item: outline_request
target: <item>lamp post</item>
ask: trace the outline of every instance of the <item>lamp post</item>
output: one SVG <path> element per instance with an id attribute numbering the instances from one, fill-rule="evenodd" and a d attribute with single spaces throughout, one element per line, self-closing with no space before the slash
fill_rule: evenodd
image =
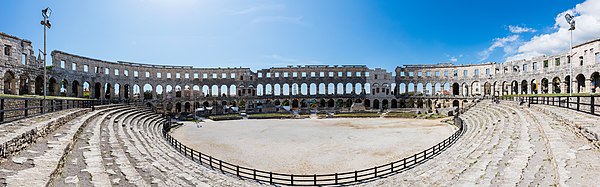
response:
<path id="1" fill-rule="evenodd" d="M 52 12 L 52 10 L 48 7 L 42 10 L 43 21 L 41 21 L 41 25 L 43 25 L 44 29 L 44 48 L 43 52 L 44 60 L 43 64 L 44 76 L 44 95 L 43 99 L 45 100 L 47 95 L 47 77 L 46 58 L 47 55 L 46 50 L 46 30 L 51 28 L 51 24 L 49 20 L 48 19 L 50 16 Z"/>
<path id="2" fill-rule="evenodd" d="M 569 84 L 569 96 L 572 96 L 572 83 L 573 75 L 572 62 L 573 56 L 572 58 L 573 53 L 572 50 L 573 30 L 575 30 L 575 22 L 574 17 L 570 14 L 568 13 L 564 16 L 568 24 L 569 22 L 570 28 L 569 27 L 570 35 L 570 43 L 569 62 L 570 71 L 569 76 L 570 77 Z"/>

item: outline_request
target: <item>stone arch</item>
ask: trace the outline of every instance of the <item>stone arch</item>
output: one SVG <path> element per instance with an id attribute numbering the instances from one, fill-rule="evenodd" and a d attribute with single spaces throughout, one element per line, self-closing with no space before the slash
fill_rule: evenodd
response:
<path id="1" fill-rule="evenodd" d="M 142 97 L 141 94 L 141 89 L 139 85 L 138 84 L 134 84 L 132 91 L 133 89 L 133 99 L 140 99 Z"/>
<path id="2" fill-rule="evenodd" d="M 339 95 L 343 95 L 344 93 L 344 87 L 343 83 L 337 83 L 336 90 L 336 94 Z"/>
<path id="3" fill-rule="evenodd" d="M 175 97 L 180 98 L 183 96 L 182 91 L 182 87 L 180 85 L 176 85 L 174 89 L 175 95 Z"/>
<path id="4" fill-rule="evenodd" d="M 484 94 L 485 96 L 489 96 L 492 95 L 492 86 L 489 82 L 485 82 L 484 85 Z"/>
<path id="5" fill-rule="evenodd" d="M 433 92 L 434 88 L 433 90 L 433 84 L 431 83 L 427 83 L 425 86 L 425 94 L 429 96 L 433 95 L 434 91 Z"/>
<path id="6" fill-rule="evenodd" d="M 121 99 L 121 85 L 119 83 L 115 83 L 113 90 L 115 97 L 115 98 L 120 99 Z"/>
<path id="7" fill-rule="evenodd" d="M 192 112 L 192 107 L 190 102 L 186 102 L 184 106 L 184 111 L 189 113 Z"/>
<path id="8" fill-rule="evenodd" d="M 123 92 L 124 90 L 124 98 L 126 99 L 130 99 L 131 97 L 131 95 L 130 94 L 132 89 L 130 85 L 129 84 L 125 84 L 124 87 Z"/>
<path id="9" fill-rule="evenodd" d="M 69 81 L 65 79 L 62 79 L 59 84 L 59 95 L 62 96 L 68 96 L 69 85 Z"/>
<path id="10" fill-rule="evenodd" d="M 391 106 L 389 106 L 389 101 L 387 99 L 383 99 L 381 105 L 382 109 L 387 109 Z"/>
<path id="11" fill-rule="evenodd" d="M 303 82 L 300 86 L 300 94 L 303 95 L 308 95 L 308 84 L 304 83 Z"/>
<path id="12" fill-rule="evenodd" d="M 105 92 L 104 97 L 106 99 L 111 99 L 112 95 L 112 85 L 109 83 L 105 83 L 104 88 L 104 94 Z"/>
<path id="13" fill-rule="evenodd" d="M 4 94 L 9 94 L 16 95 L 17 93 L 16 77 L 14 73 L 11 71 L 6 71 L 4 74 L 4 78 L 3 82 L 4 88 Z"/>
<path id="14" fill-rule="evenodd" d="M 577 86 L 577 93 L 582 93 L 586 92 L 585 77 L 583 74 L 579 74 L 576 76 Z"/>
<path id="15" fill-rule="evenodd" d="M 226 85 L 221 85 L 220 90 L 220 96 L 225 97 L 229 94 L 228 91 L 228 86 Z"/>
<path id="16" fill-rule="evenodd" d="M 264 94 L 264 88 L 262 84 L 258 84 L 257 87 L 257 96 L 263 96 Z"/>
<path id="17" fill-rule="evenodd" d="M 143 86 L 143 99 L 149 99 L 147 100 L 153 99 L 153 93 L 154 93 L 152 85 L 151 85 L 147 83 Z"/>
<path id="18" fill-rule="evenodd" d="M 453 83 L 452 86 L 452 95 L 456 95 L 454 96 L 460 95 L 459 87 L 460 87 L 458 83 Z"/>
<path id="19" fill-rule="evenodd" d="M 219 89 L 218 91 L 219 87 L 216 85 L 212 85 L 211 88 L 211 96 L 219 96 Z"/>
<path id="20" fill-rule="evenodd" d="M 159 84 L 158 86 L 157 84 L 155 90 L 157 98 L 163 98 L 163 94 L 164 90 L 163 91 L 163 86 Z"/>
<path id="21" fill-rule="evenodd" d="M 595 72 L 591 74 L 590 79 L 591 83 L 591 87 L 590 89 L 591 93 L 595 93 L 598 92 L 597 89 L 598 88 L 600 87 L 600 74 L 599 72 Z"/>
<path id="22" fill-rule="evenodd" d="M 398 108 L 398 103 L 396 99 L 392 99 L 391 101 L 391 105 L 390 108 Z"/>
<path id="23" fill-rule="evenodd" d="M 346 85 L 346 89 L 345 94 L 352 94 L 353 92 L 353 87 L 352 83 L 347 83 Z"/>
<path id="24" fill-rule="evenodd" d="M 309 94 L 312 95 L 316 95 L 317 93 L 317 84 L 313 83 L 310 83 L 309 88 Z"/>
<path id="25" fill-rule="evenodd" d="M 59 91 L 59 86 L 56 79 L 53 77 L 48 80 L 49 87 L 48 88 L 47 95 L 54 96 L 56 96 L 58 91 Z M 6 88 L 5 86 L 5 90 L 6 92 Z M 10 92 L 11 94 L 14 92 Z"/>
<path id="26" fill-rule="evenodd" d="M 80 93 L 80 86 L 81 86 L 79 82 L 80 81 L 74 80 L 71 85 L 71 95 L 69 96 L 75 97 L 79 97 Z"/>
<path id="27" fill-rule="evenodd" d="M 376 109 L 380 109 L 380 105 L 379 107 L 380 104 L 378 99 L 374 99 L 373 102 L 373 107 L 371 108 Z"/>
<path id="28" fill-rule="evenodd" d="M 538 80 L 534 79 L 532 79 L 531 82 L 531 87 L 530 85 L 531 91 L 530 89 L 531 93 L 532 94 L 538 94 Z"/>
<path id="29" fill-rule="evenodd" d="M 361 83 L 356 83 L 354 89 L 355 87 L 355 94 L 358 95 L 362 94 L 362 88 L 363 90 L 362 85 Z"/>
<path id="30" fill-rule="evenodd" d="M 528 94 L 528 82 L 527 80 L 523 80 L 521 83 L 521 93 L 519 94 Z"/>
<path id="31" fill-rule="evenodd" d="M 560 85 L 560 78 L 558 77 L 554 77 L 552 80 L 552 91 L 555 93 L 559 93 L 561 92 Z"/>
<path id="32" fill-rule="evenodd" d="M 100 82 L 96 82 L 94 86 L 94 92 L 93 90 L 94 96 L 93 98 L 98 99 L 100 99 L 102 95 L 101 94 L 102 90 L 102 86 Z"/>
<path id="33" fill-rule="evenodd" d="M 25 74 L 20 75 L 19 82 L 19 95 L 26 95 L 30 93 L 30 81 L 29 76 L 26 72 Z"/>
<path id="34" fill-rule="evenodd" d="M 546 94 L 549 93 L 549 80 L 547 78 L 543 78 L 541 81 L 541 92 L 542 94 Z"/>
<path id="35" fill-rule="evenodd" d="M 44 93 L 44 83 L 43 76 L 40 75 L 36 77 L 35 82 L 35 94 L 38 95 L 43 95 Z M 89 83 L 88 84 L 89 86 Z"/>
<path id="36" fill-rule="evenodd" d="M 84 82 L 82 86 L 83 88 L 83 96 L 84 98 L 88 98 L 92 97 L 91 93 L 91 89 L 90 85 L 91 86 L 89 82 L 85 81 L 87 82 Z"/>
<path id="37" fill-rule="evenodd" d="M 290 95 L 291 91 L 290 93 L 290 85 L 287 83 L 286 83 L 282 85 L 282 95 L 286 96 Z"/>

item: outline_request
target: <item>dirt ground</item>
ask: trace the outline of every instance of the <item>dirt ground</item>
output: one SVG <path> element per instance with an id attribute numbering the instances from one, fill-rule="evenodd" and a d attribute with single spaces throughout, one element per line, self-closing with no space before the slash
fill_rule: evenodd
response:
<path id="1" fill-rule="evenodd" d="M 209 122 L 200 123 L 201 127 L 197 127 L 194 123 L 188 122 L 173 132 L 173 136 L 183 143 L 201 152 L 234 164 L 262 170 L 284 173 L 303 174 L 319 174 L 352 171 L 367 168 L 397 160 L 421 151 L 442 141 L 456 131 L 455 127 L 436 120 L 396 119 L 373 118 L 375 119 L 286 119 L 244 120 Z"/>

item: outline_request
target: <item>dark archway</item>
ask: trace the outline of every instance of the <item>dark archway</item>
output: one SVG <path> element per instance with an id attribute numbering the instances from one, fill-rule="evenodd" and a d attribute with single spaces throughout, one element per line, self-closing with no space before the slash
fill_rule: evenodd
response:
<path id="1" fill-rule="evenodd" d="M 452 94 L 454 95 L 458 95 L 460 94 L 459 89 L 460 85 L 458 83 L 454 83 L 453 85 L 452 83 Z"/>
<path id="2" fill-rule="evenodd" d="M 73 97 L 77 97 L 79 96 L 80 84 L 79 82 L 75 80 L 75 81 L 72 82 L 71 89 L 72 89 L 71 92 L 71 96 Z"/>
<path id="3" fill-rule="evenodd" d="M 582 74 L 580 74 L 576 76 L 577 84 L 577 93 L 580 93 L 585 92 L 586 85 L 585 84 L 585 76 Z"/>
<path id="4" fill-rule="evenodd" d="M 101 98 L 101 83 L 97 82 L 96 84 L 95 82 L 94 91 L 94 98 L 99 99 Z"/>
<path id="5" fill-rule="evenodd" d="M 43 76 L 39 75 L 41 76 L 37 76 L 35 80 L 35 94 L 38 95 L 43 95 L 44 93 L 44 83 Z"/>

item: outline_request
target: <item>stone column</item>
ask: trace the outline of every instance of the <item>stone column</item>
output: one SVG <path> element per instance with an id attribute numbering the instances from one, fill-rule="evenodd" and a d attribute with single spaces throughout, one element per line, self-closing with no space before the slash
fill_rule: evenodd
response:
<path id="1" fill-rule="evenodd" d="M 592 87 L 591 79 L 586 79 L 585 82 L 585 90 L 582 92 L 587 93 L 591 93 Z"/>

